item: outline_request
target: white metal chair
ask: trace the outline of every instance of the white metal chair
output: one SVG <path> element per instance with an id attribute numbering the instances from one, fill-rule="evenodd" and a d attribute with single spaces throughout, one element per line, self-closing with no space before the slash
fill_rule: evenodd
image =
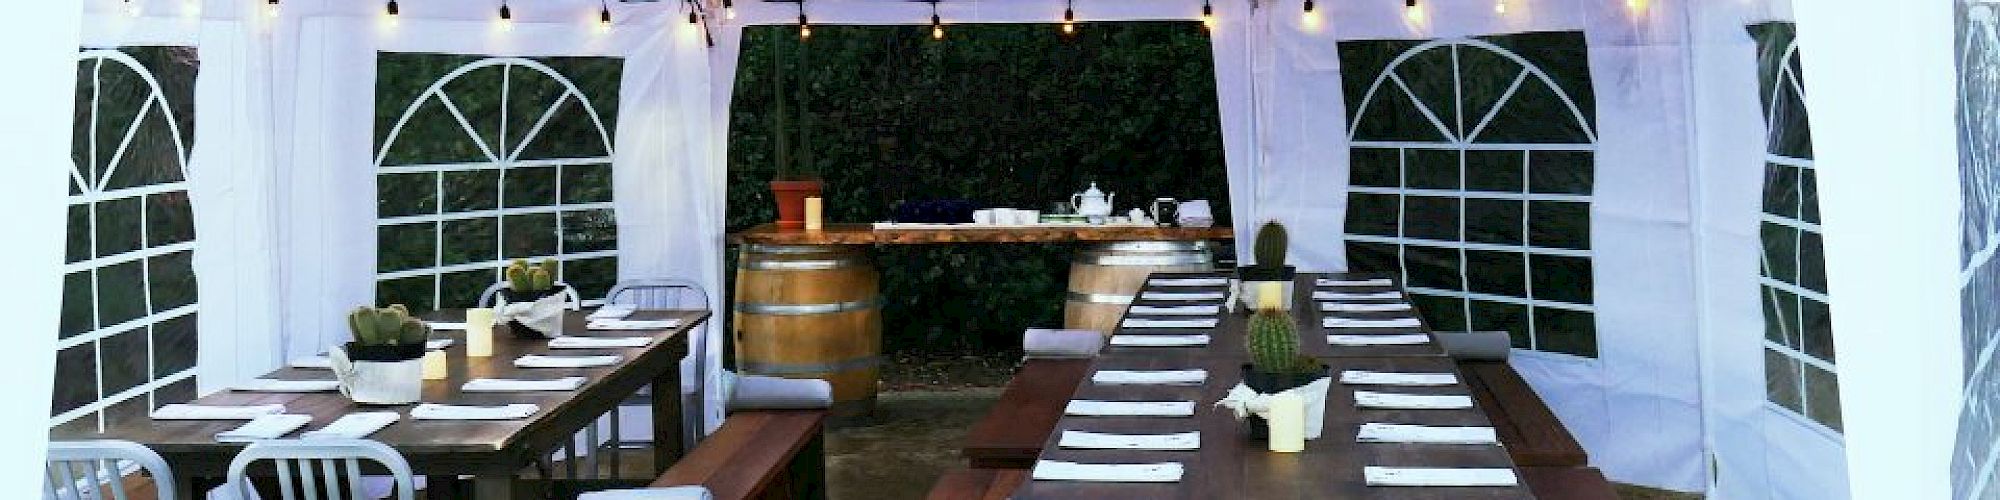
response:
<path id="1" fill-rule="evenodd" d="M 122 480 L 125 462 L 131 463 L 151 476 L 160 500 L 173 500 L 175 491 L 173 476 L 166 463 L 160 455 L 142 445 L 130 441 L 110 440 L 90 440 L 86 441 L 53 441 L 49 443 L 46 466 L 45 500 L 128 499 Z"/>
<path id="2" fill-rule="evenodd" d="M 295 439 L 260 441 L 249 445 L 233 459 L 228 470 L 228 489 L 242 498 L 256 498 L 252 484 L 246 473 L 252 463 L 264 460 L 272 461 L 283 500 L 302 498 L 307 500 L 359 498 L 363 477 L 360 460 L 369 460 L 384 466 L 393 478 L 397 499 L 416 500 L 415 483 L 411 468 L 403 456 L 392 448 L 376 441 L 361 439 Z M 343 495 L 342 484 L 348 485 Z"/>
<path id="3" fill-rule="evenodd" d="M 603 301 L 605 305 L 619 304 L 632 305 L 642 309 L 692 309 L 709 310 L 709 298 L 704 288 L 692 280 L 676 279 L 638 279 L 621 281 L 609 289 Z M 618 411 L 612 411 L 607 417 L 609 439 L 600 440 L 597 423 L 593 422 L 558 452 L 563 458 L 565 472 L 570 478 L 603 477 L 601 465 L 608 465 L 612 476 L 619 470 L 620 456 L 617 451 L 626 447 Z M 703 393 L 698 389 L 691 394 L 683 394 L 683 444 L 692 445 L 703 428 L 701 405 Z M 695 364 L 695 373 L 706 373 L 706 357 L 699 354 L 705 352 L 709 336 L 707 326 L 693 331 L 690 355 Z M 650 388 L 643 388 L 619 406 L 650 406 L 652 399 Z M 581 446 L 593 451 L 579 458 L 577 438 L 582 438 Z M 598 453 L 601 444 L 608 445 L 608 453 Z M 606 456 L 608 460 L 600 461 L 598 456 Z"/>
<path id="4" fill-rule="evenodd" d="M 481 293 L 477 302 L 477 307 L 484 308 L 492 307 L 499 291 L 508 287 L 508 282 L 500 281 L 491 285 Z M 556 282 L 555 285 L 560 287 L 564 290 L 565 300 L 572 310 L 579 308 L 583 303 L 576 289 L 562 282 Z"/>

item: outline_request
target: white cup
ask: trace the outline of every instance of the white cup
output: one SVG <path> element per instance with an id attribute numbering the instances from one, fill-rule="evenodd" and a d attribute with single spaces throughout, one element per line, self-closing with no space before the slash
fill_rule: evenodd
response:
<path id="1" fill-rule="evenodd" d="M 1012 225 L 1015 221 L 1014 216 L 1015 210 L 1010 208 L 991 208 L 992 215 L 991 218 L 991 223 L 999 225 Z"/>
<path id="2" fill-rule="evenodd" d="M 982 225 L 995 223 L 996 210 L 988 209 L 982 209 L 973 211 L 973 220 L 975 224 L 982 224 Z"/>
<path id="3" fill-rule="evenodd" d="M 1039 221 L 1040 210 L 1014 210 L 1015 220 L 1015 224 L 1027 226 L 1037 225 Z"/>

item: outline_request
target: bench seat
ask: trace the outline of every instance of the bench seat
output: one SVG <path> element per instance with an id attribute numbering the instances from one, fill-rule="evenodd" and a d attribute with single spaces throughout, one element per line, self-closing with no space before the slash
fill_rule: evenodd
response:
<path id="1" fill-rule="evenodd" d="M 1618 500 L 1619 496 L 1605 477 L 1597 469 L 1590 467 L 1520 467 L 1519 472 L 1522 483 L 1540 500 Z"/>
<path id="2" fill-rule="evenodd" d="M 1489 417 L 1501 442 L 1507 449 L 1513 461 L 1520 467 L 1584 467 L 1589 464 L 1586 452 L 1523 378 L 1504 361 L 1484 361 L 1460 360 L 1458 367 L 1477 404 Z"/>
<path id="3" fill-rule="evenodd" d="M 1089 359 L 1029 359 L 1008 383 L 991 411 L 971 428 L 965 440 L 963 453 L 972 469 L 1026 469 L 1032 467 L 1074 392 L 1089 369 Z"/>
<path id="4" fill-rule="evenodd" d="M 826 410 L 755 410 L 734 412 L 715 433 L 704 440 L 650 485 L 655 487 L 697 485 L 706 487 L 716 499 L 792 500 L 825 498 L 824 422 L 827 415 Z"/>
<path id="5" fill-rule="evenodd" d="M 1030 473 L 1025 469 L 961 469 L 948 472 L 936 482 L 925 499 L 930 500 L 1003 500 L 1007 498 L 1027 480 Z"/>

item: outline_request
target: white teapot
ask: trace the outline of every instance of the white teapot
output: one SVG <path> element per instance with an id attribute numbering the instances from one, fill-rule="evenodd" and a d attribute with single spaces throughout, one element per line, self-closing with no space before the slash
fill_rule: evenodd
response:
<path id="1" fill-rule="evenodd" d="M 1102 192 L 1093 181 L 1086 191 L 1074 194 L 1071 200 L 1075 207 L 1078 215 L 1101 218 L 1110 216 L 1113 211 L 1113 202 L 1115 195 Z"/>

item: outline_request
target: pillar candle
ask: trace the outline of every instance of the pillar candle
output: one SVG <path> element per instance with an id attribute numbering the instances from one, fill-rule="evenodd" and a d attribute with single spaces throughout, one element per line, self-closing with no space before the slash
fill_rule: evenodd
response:
<path id="1" fill-rule="evenodd" d="M 821 230 L 823 227 L 823 199 L 820 197 L 808 197 L 804 199 L 804 225 L 805 229 L 810 231 Z"/>
<path id="2" fill-rule="evenodd" d="M 490 308 L 475 308 L 466 310 L 466 344 L 468 357 L 490 357 L 493 353 L 493 333 L 495 318 L 495 311 Z"/>
<path id="3" fill-rule="evenodd" d="M 1270 396 L 1269 400 L 1267 420 L 1269 437 L 1268 441 L 1269 451 L 1291 453 L 1303 451 L 1305 428 L 1303 399 L 1296 394 L 1282 393 Z"/>
<path id="4" fill-rule="evenodd" d="M 422 378 L 425 380 L 444 380 L 447 376 L 447 359 L 444 350 L 428 350 L 422 359 Z"/>
<path id="5" fill-rule="evenodd" d="M 1270 281 L 1272 282 L 1255 282 L 1257 302 L 1259 310 L 1284 309 L 1282 301 L 1289 297 L 1284 297 L 1283 288 L 1284 282 Z"/>

